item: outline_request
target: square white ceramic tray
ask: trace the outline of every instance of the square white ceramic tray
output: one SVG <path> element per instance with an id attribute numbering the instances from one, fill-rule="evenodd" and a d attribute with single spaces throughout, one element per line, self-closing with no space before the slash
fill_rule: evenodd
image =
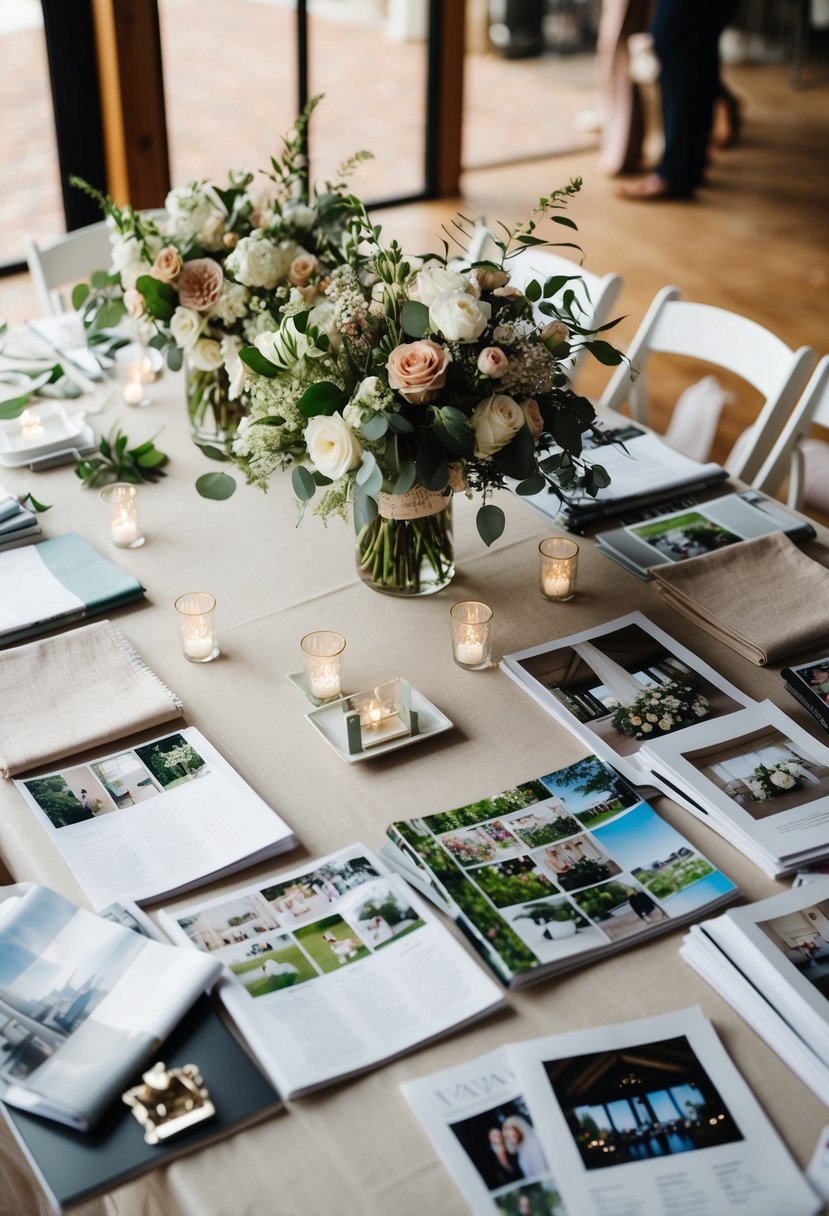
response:
<path id="1" fill-rule="evenodd" d="M 418 713 L 420 730 L 416 735 L 395 736 L 355 754 L 348 753 L 346 725 L 342 698 L 311 710 L 305 716 L 343 760 L 350 764 L 365 761 L 414 744 L 428 740 L 452 728 L 453 724 L 450 719 L 421 693 L 412 687 L 412 708 Z"/>

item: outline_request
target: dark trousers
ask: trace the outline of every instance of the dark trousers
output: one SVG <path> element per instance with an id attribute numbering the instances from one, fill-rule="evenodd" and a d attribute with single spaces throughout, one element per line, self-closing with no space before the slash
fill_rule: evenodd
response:
<path id="1" fill-rule="evenodd" d="M 665 149 L 662 161 L 656 171 L 677 195 L 690 195 L 703 177 L 715 98 L 719 89 L 719 67 L 718 40 L 736 5 L 736 0 L 657 0 L 652 26 L 655 50 L 661 65 L 661 84 Z"/>

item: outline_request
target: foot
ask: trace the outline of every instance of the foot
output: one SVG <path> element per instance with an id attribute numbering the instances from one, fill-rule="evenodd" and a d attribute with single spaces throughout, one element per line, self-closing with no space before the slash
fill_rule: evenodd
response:
<path id="1" fill-rule="evenodd" d="M 636 201 L 656 201 L 681 197 L 672 188 L 669 182 L 653 171 L 641 179 L 630 182 L 622 183 L 618 189 L 618 195 L 623 198 Z"/>
<path id="2" fill-rule="evenodd" d="M 710 141 L 712 146 L 719 150 L 730 148 L 736 145 L 739 141 L 742 123 L 742 107 L 736 96 L 728 91 L 717 96 L 714 105 Z"/>

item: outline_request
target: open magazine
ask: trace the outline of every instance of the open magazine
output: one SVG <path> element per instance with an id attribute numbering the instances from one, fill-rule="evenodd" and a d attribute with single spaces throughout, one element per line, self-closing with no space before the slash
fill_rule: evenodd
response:
<path id="1" fill-rule="evenodd" d="M 812 883 L 733 910 L 717 918 L 693 927 L 681 946 L 682 956 L 742 1015 L 825 1105 L 829 1105 L 829 880 L 825 876 Z"/>
<path id="2" fill-rule="evenodd" d="M 127 1086 L 205 989 L 213 984 L 221 971 L 216 960 L 190 955 L 139 935 L 130 928 L 81 909 L 46 887 L 22 884 L 0 889 L 0 1097 L 7 1104 L 83 1130 L 91 1127 Z"/>
<path id="3" fill-rule="evenodd" d="M 84 764 L 70 764 L 45 775 L 14 780 L 16 786 L 96 909 L 118 900 L 150 902 L 294 847 L 295 835 L 195 728 L 190 727 L 99 757 Z"/>
<path id="4" fill-rule="evenodd" d="M 612 1216 L 727 1216 L 750 1212 L 752 1216 L 812 1216 L 821 1206 L 698 1007 L 648 1019 L 507 1045 L 487 1055 L 403 1085 L 403 1092 L 475 1216 Z"/>
<path id="5" fill-rule="evenodd" d="M 504 656 L 500 667 L 545 708 L 635 785 L 652 780 L 639 752 L 651 738 L 663 732 L 677 737 L 698 721 L 718 719 L 754 702 L 697 656 L 651 622 L 644 614 L 636 612 L 557 640 Z"/>
<path id="6" fill-rule="evenodd" d="M 657 565 L 672 564 L 714 552 L 745 540 L 781 531 L 796 541 L 816 536 L 814 527 L 805 519 L 788 510 L 785 506 L 752 489 L 718 498 L 677 511 L 673 510 L 596 536 L 597 549 L 643 579 L 651 578 L 650 569 Z"/>
<path id="7" fill-rule="evenodd" d="M 550 772 L 458 809 L 391 824 L 382 854 L 394 867 L 457 922 L 501 980 L 511 986 L 523 985 L 585 963 L 689 921 L 737 896 L 736 886 L 655 812 L 615 770 L 592 754 L 562 769 Z"/>
<path id="8" fill-rule="evenodd" d="M 771 702 L 765 700 L 731 715 L 706 721 L 647 743 L 640 754 L 657 784 L 739 848 L 773 878 L 829 857 L 829 748 L 808 733 Z"/>
<path id="9" fill-rule="evenodd" d="M 269 1077 L 285 1096 L 293 1097 L 381 1063 L 497 1009 L 504 1001 L 499 989 L 412 892 L 360 843 L 321 859 L 210 900 L 161 911 L 158 919 L 172 940 L 209 954 L 225 964 L 225 975 L 218 993 Z"/>

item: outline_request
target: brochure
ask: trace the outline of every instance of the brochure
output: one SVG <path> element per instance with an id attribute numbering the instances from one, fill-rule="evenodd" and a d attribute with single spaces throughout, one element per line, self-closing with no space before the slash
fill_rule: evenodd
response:
<path id="1" fill-rule="evenodd" d="M 738 1011 L 825 1104 L 829 1106 L 829 880 L 825 876 L 815 882 L 736 909 L 692 928 L 680 952 Z"/>
<path id="2" fill-rule="evenodd" d="M 405 877 L 458 923 L 499 978 L 511 987 L 526 984 L 578 966 L 682 924 L 736 897 L 737 888 L 650 807 L 616 771 L 593 754 L 566 767 L 526 781 L 496 795 L 450 811 L 390 825 L 384 856 Z"/>
<path id="3" fill-rule="evenodd" d="M 96 909 L 119 899 L 145 903 L 182 891 L 292 848 L 297 840 L 286 824 L 246 783 L 194 727 L 163 735 L 133 748 L 125 747 L 84 764 L 73 763 L 41 776 L 16 779 L 14 783 Z"/>
<path id="4" fill-rule="evenodd" d="M 159 1047 L 203 991 L 214 983 L 220 970 L 215 960 L 198 958 L 146 938 L 123 925 L 81 909 L 48 888 L 30 883 L 0 889 L 0 1095 L 8 1105 L 84 1130 L 93 1125 Z"/>
<path id="5" fill-rule="evenodd" d="M 159 921 L 173 941 L 210 954 L 226 965 L 218 993 L 270 1079 L 285 1096 L 294 1097 L 382 1063 L 502 1007 L 503 994 L 406 885 L 359 843 L 318 860 L 212 899 L 160 912 Z"/>
<path id="6" fill-rule="evenodd" d="M 547 518 L 561 518 L 572 531 L 580 532 L 603 519 L 628 511 L 632 507 L 638 508 L 719 484 L 727 478 L 727 472 L 716 463 L 702 464 L 672 448 L 658 435 L 634 424 L 605 430 L 601 441 L 585 435 L 584 453 L 588 461 L 602 466 L 609 474 L 610 484 L 593 496 L 573 494 L 563 504 L 556 493 L 546 489 L 522 499 Z"/>
<path id="7" fill-rule="evenodd" d="M 754 1216 L 813 1216 L 820 1204 L 698 1007 L 633 1022 L 507 1045 L 483 1057 L 403 1085 L 401 1089 L 476 1216 L 709 1216 L 750 1213 Z"/>
<path id="8" fill-rule="evenodd" d="M 773 878 L 829 857 L 829 748 L 808 733 L 771 702 L 764 701 L 723 718 L 709 720 L 646 744 L 639 757 L 648 766 L 655 781 L 752 859 Z"/>
<path id="9" fill-rule="evenodd" d="M 781 673 L 786 688 L 813 716 L 825 730 L 829 730 L 829 656 L 802 666 L 784 668 Z"/>
<path id="10" fill-rule="evenodd" d="M 814 527 L 805 519 L 788 510 L 785 506 L 753 490 L 747 490 L 677 511 L 672 510 L 644 522 L 639 522 L 596 536 L 597 549 L 642 579 L 651 578 L 649 571 L 653 566 L 679 562 L 713 552 L 736 543 L 781 530 L 793 540 L 809 539 L 816 535 Z"/>
<path id="11" fill-rule="evenodd" d="M 668 737 L 680 736 L 693 722 L 718 719 L 754 703 L 695 654 L 677 642 L 638 611 L 596 627 L 503 657 L 501 668 L 544 707 L 633 783 L 640 784 L 652 779 L 640 756 L 641 749 L 653 735 L 668 731 Z"/>

